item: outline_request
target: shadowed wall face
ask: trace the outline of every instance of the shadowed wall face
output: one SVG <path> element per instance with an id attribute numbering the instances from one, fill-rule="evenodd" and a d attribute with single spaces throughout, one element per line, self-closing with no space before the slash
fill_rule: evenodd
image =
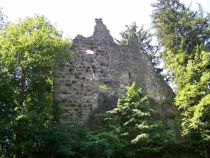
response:
<path id="1" fill-rule="evenodd" d="M 96 24 L 93 35 L 90 37 L 86 38 L 82 36 L 77 36 L 73 41 L 74 56 L 68 63 L 63 64 L 62 68 L 58 68 L 55 73 L 55 97 L 61 104 L 61 108 L 74 109 L 82 121 L 86 121 L 91 113 L 96 109 L 99 108 L 106 110 L 113 108 L 113 105 L 107 105 L 111 103 L 104 101 L 101 96 L 105 96 L 110 99 L 113 98 L 113 103 L 116 103 L 117 97 L 119 97 L 122 93 L 121 85 L 129 86 L 134 81 L 140 86 L 147 95 L 154 100 L 156 111 L 157 109 L 162 116 L 174 113 L 175 109 L 172 105 L 165 105 L 163 102 L 169 97 L 174 96 L 172 90 L 155 70 L 149 55 L 144 53 L 139 44 L 135 39 L 129 41 L 127 46 L 121 46 L 115 43 L 112 37 L 104 24 L 103 25 L 102 19 L 96 19 Z"/>

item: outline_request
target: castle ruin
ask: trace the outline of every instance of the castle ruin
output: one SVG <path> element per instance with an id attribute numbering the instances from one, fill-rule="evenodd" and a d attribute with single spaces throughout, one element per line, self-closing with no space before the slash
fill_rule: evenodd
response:
<path id="1" fill-rule="evenodd" d="M 57 69 L 55 73 L 55 98 L 63 104 L 60 105 L 64 108 L 69 108 L 75 110 L 81 120 L 83 121 L 87 120 L 93 111 L 98 108 L 108 109 L 113 108 L 107 103 L 103 103 L 103 97 L 106 95 L 116 101 L 116 100 L 122 93 L 121 85 L 129 86 L 134 81 L 142 88 L 144 93 L 154 100 L 156 110 L 163 116 L 174 113 L 175 109 L 173 105 L 167 105 L 164 101 L 174 95 L 172 90 L 163 79 L 154 69 L 151 58 L 144 52 L 136 39 L 129 40 L 127 45 L 118 45 L 114 40 L 109 31 L 103 23 L 101 19 L 96 19 L 96 23 L 93 35 L 87 38 L 80 35 L 73 40 L 73 48 L 74 54 L 70 61 L 66 63 L 60 68 Z M 100 95 L 104 94 L 102 98 Z"/>

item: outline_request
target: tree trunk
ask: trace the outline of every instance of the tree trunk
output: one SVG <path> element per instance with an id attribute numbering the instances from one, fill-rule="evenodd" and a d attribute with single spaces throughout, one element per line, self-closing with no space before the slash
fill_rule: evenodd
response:
<path id="1" fill-rule="evenodd" d="M 22 134 L 23 136 L 21 129 L 21 122 L 17 121 L 16 134 L 15 144 L 16 146 L 16 150 L 15 152 L 16 158 L 20 158 L 24 157 L 22 155 L 22 150 L 20 145 L 22 141 Z M 19 106 L 21 110 L 20 113 L 21 115 L 23 111 L 24 96 L 25 84 L 25 78 L 23 74 L 23 73 L 22 71 L 20 83 L 20 87 L 18 88 L 20 88 L 19 101 Z"/>
<path id="2" fill-rule="evenodd" d="M 16 144 L 16 149 L 15 154 L 16 158 L 22 158 L 22 154 L 20 145 L 21 141 L 21 138 L 20 133 L 18 128 L 17 130 L 16 135 L 15 146 Z"/>
<path id="3" fill-rule="evenodd" d="M 206 145 L 204 143 L 203 148 L 204 146 L 204 152 L 205 158 L 208 158 L 208 153 Z"/>

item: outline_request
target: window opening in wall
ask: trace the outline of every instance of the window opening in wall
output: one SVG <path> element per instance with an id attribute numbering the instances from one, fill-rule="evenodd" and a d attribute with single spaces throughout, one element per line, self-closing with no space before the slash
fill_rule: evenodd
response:
<path id="1" fill-rule="evenodd" d="M 93 79 L 97 78 L 95 76 L 95 69 L 96 69 L 94 65 L 90 66 L 92 67 L 93 73 Z"/>
<path id="2" fill-rule="evenodd" d="M 93 72 L 93 79 L 95 79 L 95 74 Z"/>
<path id="3" fill-rule="evenodd" d="M 88 54 L 95 54 L 95 52 L 89 49 L 87 49 L 86 52 Z"/>

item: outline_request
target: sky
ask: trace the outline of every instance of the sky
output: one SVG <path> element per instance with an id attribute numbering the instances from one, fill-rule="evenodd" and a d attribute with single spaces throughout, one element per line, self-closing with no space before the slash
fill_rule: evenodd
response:
<path id="1" fill-rule="evenodd" d="M 27 16 L 32 16 L 35 14 L 43 15 L 54 24 L 59 30 L 63 31 L 63 35 L 73 39 L 76 35 L 80 34 L 87 37 L 92 35 L 95 23 L 95 18 L 102 18 L 104 23 L 107 27 L 114 38 L 119 39 L 120 37 L 119 32 L 125 31 L 125 26 L 136 22 L 138 26 L 144 25 L 146 29 L 151 29 L 151 18 L 152 10 L 151 3 L 155 2 L 155 0 L 0 0 L 0 6 L 4 14 L 8 17 L 8 21 L 15 22 Z M 193 8 L 196 8 L 198 2 L 201 4 L 205 11 L 210 12 L 210 0 L 180 0 L 188 6 L 191 2 Z"/>

